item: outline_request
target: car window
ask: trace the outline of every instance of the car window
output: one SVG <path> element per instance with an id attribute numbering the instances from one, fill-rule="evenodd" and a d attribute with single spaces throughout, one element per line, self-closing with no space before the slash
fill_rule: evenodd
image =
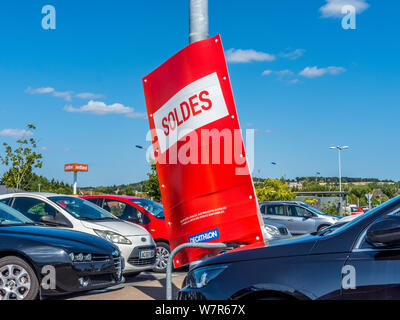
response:
<path id="1" fill-rule="evenodd" d="M 288 206 L 288 215 L 294 217 L 302 217 L 309 216 L 311 213 L 307 210 L 301 207 L 297 206 Z"/>
<path id="2" fill-rule="evenodd" d="M 82 220 L 91 220 L 95 221 L 108 220 L 113 220 L 116 218 L 105 210 L 94 204 L 86 200 L 80 198 L 69 196 L 55 196 L 47 198 L 53 202 L 66 211 L 71 215 L 76 218 Z"/>
<path id="3" fill-rule="evenodd" d="M 266 206 L 264 205 L 260 207 L 262 208 L 260 210 L 262 214 L 265 214 L 266 212 Z"/>
<path id="4" fill-rule="evenodd" d="M 36 222 L 40 222 L 41 217 L 48 215 L 55 217 L 57 213 L 57 210 L 48 204 L 41 200 L 32 198 L 24 197 L 16 197 L 12 207 L 23 214 L 28 218 Z"/>
<path id="5" fill-rule="evenodd" d="M 143 223 L 143 214 L 138 210 L 134 207 L 124 202 L 112 199 L 104 199 L 103 208 L 115 216 L 121 219 L 126 220 L 134 220 L 138 219 L 139 223 Z"/>
<path id="6" fill-rule="evenodd" d="M 19 212 L 6 205 L 1 202 L 0 203 L 0 226 L 11 225 L 15 225 L 28 224 L 33 222 L 29 219 L 25 216 Z"/>
<path id="7" fill-rule="evenodd" d="M 284 215 L 284 206 L 282 205 L 275 205 L 271 206 L 269 204 L 266 208 L 265 214 L 270 215 Z"/>
<path id="8" fill-rule="evenodd" d="M 154 201 L 147 199 L 142 198 L 139 198 L 135 199 L 131 199 L 130 201 L 140 206 L 157 218 L 160 219 L 165 219 L 164 210 L 162 205 Z"/>
<path id="9" fill-rule="evenodd" d="M 9 205 L 12 199 L 13 198 L 8 198 L 0 200 L 0 203 L 2 203 L 6 205 Z"/>
<path id="10" fill-rule="evenodd" d="M 96 198 L 87 198 L 84 200 L 86 200 L 96 205 L 99 205 L 100 201 L 100 199 Z"/>

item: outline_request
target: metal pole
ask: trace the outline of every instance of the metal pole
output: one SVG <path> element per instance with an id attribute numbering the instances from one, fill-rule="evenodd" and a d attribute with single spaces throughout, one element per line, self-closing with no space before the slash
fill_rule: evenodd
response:
<path id="1" fill-rule="evenodd" d="M 75 170 L 73 173 L 73 194 L 76 195 L 77 193 L 77 173 Z"/>
<path id="2" fill-rule="evenodd" d="M 341 149 L 339 147 L 338 149 L 338 153 L 339 169 L 339 189 L 340 193 L 342 192 L 341 179 L 341 157 L 340 153 Z"/>
<path id="3" fill-rule="evenodd" d="M 338 154 L 339 172 L 339 192 L 340 190 L 339 199 L 340 199 L 339 202 L 340 207 L 339 208 L 339 213 L 342 217 L 343 214 L 342 209 L 342 194 L 341 177 L 341 159 L 340 154 L 341 148 L 338 148 Z"/>
<path id="4" fill-rule="evenodd" d="M 202 40 L 209 38 L 209 30 L 208 7 L 208 0 L 189 0 L 189 44 Z"/>
<path id="5" fill-rule="evenodd" d="M 216 249 L 221 249 L 226 248 L 229 246 L 227 244 L 223 243 L 187 243 L 180 245 L 173 250 L 170 255 L 168 260 L 166 274 L 166 300 L 172 300 L 172 276 L 173 260 L 176 254 L 183 249 L 188 248 L 193 248 Z"/>

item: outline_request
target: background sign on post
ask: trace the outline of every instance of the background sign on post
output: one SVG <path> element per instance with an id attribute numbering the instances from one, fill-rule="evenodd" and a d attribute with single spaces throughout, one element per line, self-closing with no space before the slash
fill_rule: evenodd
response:
<path id="1" fill-rule="evenodd" d="M 232 242 L 240 244 L 249 244 L 263 241 L 261 225 L 263 225 L 246 157 L 220 36 L 193 43 L 176 54 L 143 79 L 143 83 L 156 163 L 171 249 L 188 242 Z M 177 267 L 216 252 L 202 249 L 185 249 L 175 257 L 174 263 Z"/>

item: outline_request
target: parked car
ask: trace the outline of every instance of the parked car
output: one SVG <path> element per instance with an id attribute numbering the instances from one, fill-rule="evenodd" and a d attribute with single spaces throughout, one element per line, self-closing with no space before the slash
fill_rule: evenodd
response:
<path id="1" fill-rule="evenodd" d="M 96 289 L 103 289 L 117 284 L 123 281 L 122 274 L 123 264 L 119 249 L 109 242 L 98 237 L 79 232 L 63 230 L 48 227 L 40 226 L 17 211 L 0 202 L 0 300 L 32 300 L 40 296 L 63 294 Z M 54 279 L 53 285 L 45 279 L 53 271 Z"/>
<path id="2" fill-rule="evenodd" d="M 276 223 L 264 218 L 264 227 L 263 229 L 264 239 L 268 241 L 278 239 L 288 238 L 292 236 L 290 232 L 287 228 L 287 227 L 281 224 Z"/>
<path id="3" fill-rule="evenodd" d="M 361 207 L 353 206 L 349 206 L 346 210 L 349 214 L 350 215 L 354 215 L 363 214 L 365 213 L 363 209 Z"/>
<path id="4" fill-rule="evenodd" d="M 185 279 L 183 288 L 179 294 L 179 299 L 210 299 L 214 300 L 237 299 L 266 300 L 277 299 L 281 300 L 290 299 L 308 300 L 327 299 L 400 299 L 399 255 L 400 241 L 400 196 L 399 196 L 347 223 L 334 225 L 318 232 L 289 239 L 272 241 L 269 245 L 256 244 L 240 248 L 207 260 L 197 266 L 189 272 Z"/>
<path id="5" fill-rule="evenodd" d="M 0 201 L 12 207 L 23 214 L 30 219 L 36 222 L 40 222 L 52 226 L 84 232 L 103 238 L 118 246 L 125 262 L 125 266 L 124 273 L 129 273 L 133 276 L 139 274 L 141 271 L 153 269 L 155 264 L 155 244 L 149 232 L 143 227 L 119 219 L 90 202 L 73 196 L 45 193 L 15 193 L 0 196 Z"/>
<path id="6" fill-rule="evenodd" d="M 263 217 L 269 220 L 286 226 L 293 235 L 305 234 L 315 232 L 323 229 L 335 223 L 339 218 L 335 216 L 328 215 L 302 202 L 290 201 L 272 201 L 270 202 L 263 202 L 259 204 L 261 212 Z"/>
<path id="7" fill-rule="evenodd" d="M 153 271 L 158 272 L 165 272 L 166 270 L 168 259 L 171 251 L 168 239 L 167 230 L 163 208 L 161 204 L 147 199 L 130 196 L 108 195 L 97 195 L 93 196 L 82 196 L 81 198 L 85 199 L 101 207 L 121 219 L 139 224 L 149 231 L 153 238 L 156 244 L 156 263 Z"/>

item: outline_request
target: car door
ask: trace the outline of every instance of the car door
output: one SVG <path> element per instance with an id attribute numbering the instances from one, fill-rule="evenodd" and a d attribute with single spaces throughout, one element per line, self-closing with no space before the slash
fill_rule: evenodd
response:
<path id="1" fill-rule="evenodd" d="M 20 212 L 30 219 L 35 222 L 41 222 L 41 218 L 45 216 L 49 216 L 53 217 L 55 221 L 63 222 L 66 226 L 72 227 L 72 224 L 60 213 L 52 206 L 46 202 L 39 199 L 28 197 L 15 197 L 11 203 L 10 203 L 12 207 L 16 210 Z"/>
<path id="2" fill-rule="evenodd" d="M 262 216 L 265 218 L 274 222 L 282 224 L 286 226 L 287 218 L 285 210 L 285 206 L 282 204 L 270 204 L 266 205 L 263 205 L 261 209 Z"/>
<path id="3" fill-rule="evenodd" d="M 149 220 L 143 213 L 133 206 L 121 201 L 113 199 L 109 199 L 105 198 L 103 201 L 103 208 L 115 216 L 123 220 L 129 221 L 137 224 L 144 225 L 148 223 L 147 220 Z"/>
<path id="4" fill-rule="evenodd" d="M 367 299 L 400 299 L 400 247 L 380 248 L 374 247 L 365 240 L 365 232 L 360 239 L 360 244 L 353 249 L 346 263 L 349 272 L 347 276 L 351 281 L 350 277 L 354 277 L 354 288 L 346 287 L 342 289 L 342 293 L 343 299 L 358 299 L 362 300 Z"/>
<path id="5" fill-rule="evenodd" d="M 316 230 L 316 226 L 315 219 L 312 217 L 314 216 L 311 212 L 304 208 L 296 205 L 287 205 L 288 221 L 288 228 L 292 234 L 305 234 L 317 231 Z"/>

